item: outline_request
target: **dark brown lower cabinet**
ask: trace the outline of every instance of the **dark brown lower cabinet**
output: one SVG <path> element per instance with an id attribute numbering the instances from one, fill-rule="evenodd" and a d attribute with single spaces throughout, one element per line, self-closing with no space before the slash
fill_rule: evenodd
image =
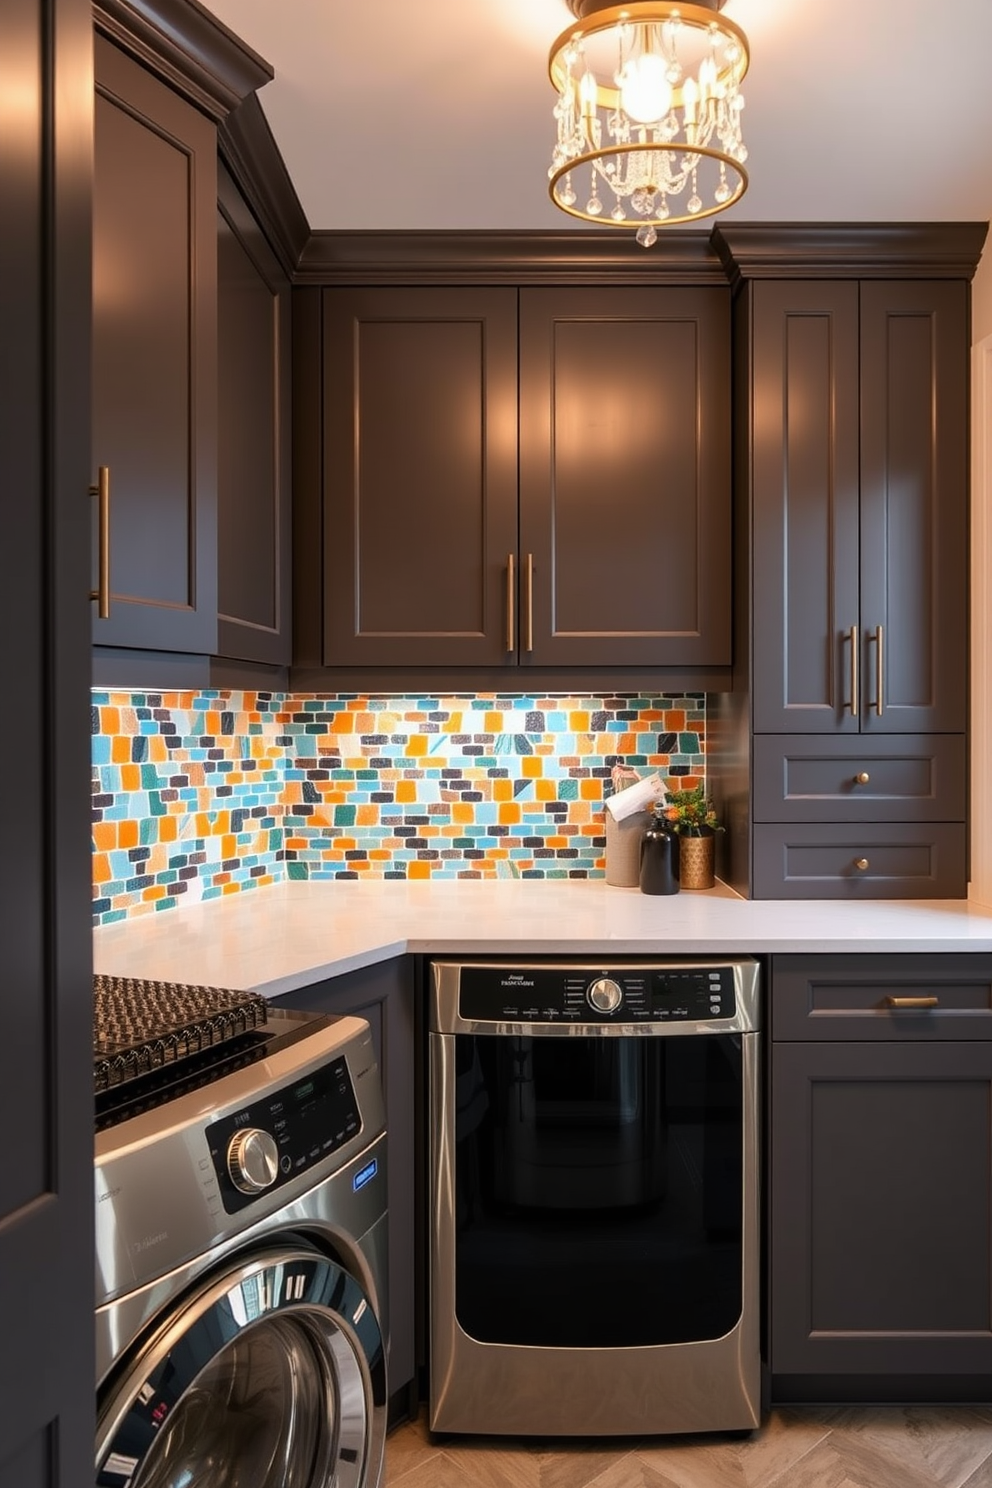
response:
<path id="1" fill-rule="evenodd" d="M 992 1399 L 992 958 L 982 955 L 774 957 L 771 984 L 769 1348 L 772 1399 Z"/>
<path id="2" fill-rule="evenodd" d="M 415 1031 L 413 962 L 401 957 L 293 991 L 276 1000 L 276 1005 L 340 1015 L 349 1013 L 366 1019 L 370 1025 L 385 1096 L 388 1143 L 387 1191 L 389 1212 L 388 1387 L 392 1402 L 414 1387 L 416 1368 L 415 1312 Z"/>

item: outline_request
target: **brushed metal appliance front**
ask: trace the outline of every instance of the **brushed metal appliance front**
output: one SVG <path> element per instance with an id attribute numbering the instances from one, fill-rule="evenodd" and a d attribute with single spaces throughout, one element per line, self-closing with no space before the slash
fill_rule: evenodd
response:
<path id="1" fill-rule="evenodd" d="M 430 1425 L 434 1431 L 518 1435 L 600 1436 L 750 1430 L 760 1423 L 759 1256 L 759 968 L 755 962 L 744 958 L 704 964 L 732 967 L 736 1009 L 733 1016 L 698 1025 L 618 1022 L 568 1023 L 463 1020 L 458 1012 L 461 963 L 435 963 L 429 1028 L 431 1227 L 430 1252 L 431 1304 Z M 738 1322 L 722 1336 L 669 1344 L 628 1347 L 550 1347 L 483 1342 L 464 1331 L 456 1316 L 456 1040 L 469 1030 L 482 1036 L 642 1038 L 726 1034 L 740 1041 L 742 1082 L 741 1312 Z M 642 1303 L 625 1276 L 612 1269 L 610 1255 L 602 1255 L 590 1270 L 588 1285 L 574 1306 L 588 1310 L 591 1336 L 597 1309 L 638 1308 Z M 597 979 L 617 972 L 620 962 L 611 965 L 566 963 L 560 969 Z M 663 969 L 662 963 L 637 962 L 636 970 Z"/>

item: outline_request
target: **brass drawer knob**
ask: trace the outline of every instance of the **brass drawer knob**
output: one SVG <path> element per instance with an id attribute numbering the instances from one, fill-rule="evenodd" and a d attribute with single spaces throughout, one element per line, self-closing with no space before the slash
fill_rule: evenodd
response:
<path id="1" fill-rule="evenodd" d="M 888 1007 L 899 1009 L 927 1009 L 939 1006 L 939 998 L 934 995 L 904 996 L 890 994 L 885 997 Z"/>
<path id="2" fill-rule="evenodd" d="M 860 771 L 854 778 L 855 784 L 862 785 L 868 784 L 870 780 L 870 774 L 866 771 Z"/>
<path id="3" fill-rule="evenodd" d="M 858 871 L 863 872 L 869 868 L 869 860 L 864 857 L 860 857 L 854 860 L 854 866 Z"/>

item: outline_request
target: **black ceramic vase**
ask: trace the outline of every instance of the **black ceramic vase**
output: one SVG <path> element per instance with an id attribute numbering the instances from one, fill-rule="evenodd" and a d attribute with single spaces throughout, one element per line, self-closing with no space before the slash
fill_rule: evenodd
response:
<path id="1" fill-rule="evenodd" d="M 642 840 L 640 852 L 639 885 L 641 893 L 663 895 L 676 893 L 679 889 L 678 865 L 679 861 L 679 840 L 664 817 L 655 815 Z"/>

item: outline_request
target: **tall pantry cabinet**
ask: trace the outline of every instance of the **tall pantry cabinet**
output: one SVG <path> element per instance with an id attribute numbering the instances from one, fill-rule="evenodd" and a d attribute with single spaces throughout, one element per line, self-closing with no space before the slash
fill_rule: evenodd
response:
<path id="1" fill-rule="evenodd" d="M 4 1065 L 0 1089 L 0 1124 L 6 1136 L 0 1183 L 0 1488 L 71 1488 L 91 1478 L 94 1431 L 93 1344 L 92 1034 L 89 805 L 88 576 L 90 209 L 92 77 L 91 9 L 80 0 L 4 0 L 0 13 L 0 447 L 3 452 L 5 571 L 0 593 L 0 643 L 9 708 L 0 748 L 6 790 L 4 827 L 15 853 L 5 873 L 0 915 L 3 962 Z"/>
<path id="2" fill-rule="evenodd" d="M 716 772 L 732 817 L 731 881 L 755 897 L 961 897 L 967 890 L 966 826 L 969 281 L 984 239 L 984 225 L 950 224 L 926 228 L 798 229 L 720 228 L 718 234 L 737 279 L 735 309 L 738 530 L 735 694 L 718 703 Z"/>

